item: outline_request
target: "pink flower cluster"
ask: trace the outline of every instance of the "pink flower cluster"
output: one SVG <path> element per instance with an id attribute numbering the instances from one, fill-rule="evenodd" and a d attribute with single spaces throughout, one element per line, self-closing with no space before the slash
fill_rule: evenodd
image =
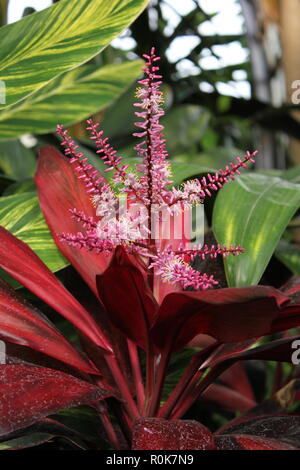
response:
<path id="1" fill-rule="evenodd" d="M 61 240 L 72 246 L 102 253 L 112 252 L 118 245 L 122 245 L 127 252 L 138 256 L 140 261 L 147 264 L 148 269 L 155 270 L 155 275 L 161 276 L 163 282 L 178 284 L 183 288 L 207 289 L 219 284 L 213 277 L 202 274 L 188 264 L 197 256 L 214 258 L 218 256 L 238 255 L 244 251 L 241 247 L 199 246 L 182 245 L 174 249 L 171 244 L 160 251 L 152 237 L 152 224 L 151 208 L 155 205 L 171 214 L 179 214 L 194 205 L 202 203 L 205 197 L 209 196 L 238 174 L 249 162 L 253 162 L 256 152 L 247 154 L 213 175 L 209 174 L 200 180 L 196 179 L 184 183 L 181 188 L 169 188 L 171 182 L 171 167 L 167 157 L 166 144 L 160 119 L 165 114 L 162 108 L 163 96 L 160 90 L 161 78 L 157 64 L 160 58 L 156 56 L 154 47 L 149 55 L 144 55 L 146 62 L 144 79 L 140 80 L 136 95 L 139 100 L 134 106 L 139 109 L 134 113 L 140 120 L 134 124 L 141 130 L 133 135 L 142 140 L 134 147 L 141 160 L 135 167 L 135 171 L 130 170 L 122 161 L 103 134 L 98 124 L 89 119 L 87 129 L 97 148 L 97 152 L 107 167 L 105 171 L 113 171 L 113 181 L 109 184 L 103 175 L 89 164 L 63 126 L 58 126 L 57 131 L 62 138 L 61 145 L 65 147 L 65 154 L 70 157 L 70 163 L 74 165 L 78 178 L 84 182 L 96 208 L 96 218 L 88 217 L 82 212 L 72 209 L 72 217 L 82 224 L 86 232 L 74 234 L 61 234 Z M 127 195 L 125 210 L 120 211 L 120 192 Z M 159 224 L 164 224 L 160 219 Z"/>

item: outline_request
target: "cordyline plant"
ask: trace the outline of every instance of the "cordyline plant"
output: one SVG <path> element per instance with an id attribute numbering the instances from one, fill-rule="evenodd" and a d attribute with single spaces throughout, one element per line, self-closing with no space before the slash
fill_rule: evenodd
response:
<path id="1" fill-rule="evenodd" d="M 183 187 L 170 189 L 171 175 L 160 119 L 163 115 L 158 58 L 153 50 L 146 57 L 145 78 L 139 82 L 137 112 L 139 132 L 134 135 L 141 140 L 135 148 L 141 160 L 133 172 L 124 164 L 93 121 L 88 120 L 88 129 L 102 159 L 113 176 L 110 184 L 87 160 L 61 125 L 57 127 L 67 156 L 61 155 L 55 148 L 47 147 L 41 151 L 36 179 L 41 207 L 58 247 L 91 289 L 89 301 L 82 304 L 65 288 L 28 246 L 4 229 L 0 227 L 0 266 L 9 274 L 75 326 L 81 341 L 81 349 L 76 348 L 51 324 L 45 316 L 0 279 L 0 338 L 7 343 L 7 363 L 0 365 L 0 434 L 2 442 L 38 432 L 63 437 L 84 448 L 95 447 L 86 437 L 49 417 L 64 409 L 84 404 L 94 408 L 99 417 L 99 429 L 104 429 L 111 447 L 118 449 L 299 449 L 300 416 L 286 412 L 287 397 L 297 398 L 297 375 L 294 371 L 289 378 L 277 374 L 272 396 L 264 405 L 258 405 L 242 364 L 248 358 L 291 362 L 291 345 L 299 336 L 292 336 L 286 331 L 300 325 L 300 283 L 293 281 L 280 290 L 267 286 L 254 286 L 238 288 L 218 288 L 218 280 L 193 268 L 191 264 L 195 257 L 201 258 L 242 254 L 241 246 L 192 246 L 182 227 L 183 219 L 191 217 L 191 207 L 200 203 L 236 175 L 256 155 L 248 153 L 216 174 L 183 183 Z M 216 402 L 227 410 L 242 412 L 240 416 L 214 434 L 199 422 L 181 419 L 197 399 Z M 176 386 L 163 403 L 162 395 L 171 356 L 191 344 L 197 348 Z M 255 347 L 256 342 L 267 335 L 284 332 L 276 339 Z M 120 211 L 120 194 L 126 195 L 125 210 Z M 179 239 L 174 235 L 179 226 L 182 233 Z M 165 237 L 167 223 L 172 235 Z"/>

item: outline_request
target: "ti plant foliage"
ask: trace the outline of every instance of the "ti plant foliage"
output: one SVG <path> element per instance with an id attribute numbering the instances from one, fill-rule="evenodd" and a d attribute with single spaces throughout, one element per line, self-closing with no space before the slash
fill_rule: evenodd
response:
<path id="1" fill-rule="evenodd" d="M 63 421 L 68 409 L 88 404 L 98 429 L 105 430 L 105 439 L 111 448 L 141 450 L 170 450 L 255 449 L 284 450 L 299 449 L 300 416 L 287 408 L 298 399 L 298 377 L 296 368 L 288 375 L 278 372 L 269 401 L 258 404 L 243 364 L 245 360 L 270 360 L 289 363 L 292 359 L 292 345 L 300 337 L 294 329 L 300 325 L 299 280 L 294 280 L 278 289 L 270 286 L 217 287 L 213 275 L 207 276 L 189 265 L 199 256 L 213 265 L 217 254 L 247 256 L 239 246 L 227 249 L 219 245 L 198 247 L 192 254 L 190 241 L 183 232 L 179 240 L 153 239 L 151 231 L 142 239 L 136 233 L 131 214 L 103 221 L 121 189 L 129 198 L 128 211 L 138 199 L 148 208 L 155 202 L 167 207 L 175 229 L 191 204 L 200 204 L 231 179 L 254 157 L 250 154 L 212 175 L 186 182 L 182 187 L 170 189 L 171 174 L 160 119 L 163 114 L 156 57 L 153 50 L 146 58 L 146 76 L 137 92 L 138 142 L 136 149 L 140 159 L 134 174 L 121 160 L 93 121 L 88 120 L 88 127 L 108 172 L 114 171 L 114 178 L 110 182 L 90 164 L 62 126 L 57 127 L 66 151 L 66 157 L 50 146 L 42 148 L 35 178 L 40 205 L 56 245 L 90 288 L 87 302 L 76 300 L 77 285 L 72 286 L 73 295 L 47 267 L 29 246 L 5 228 L 0 227 L 0 266 L 11 276 L 38 298 L 67 320 L 76 329 L 79 341 L 73 344 L 56 328 L 40 310 L 1 280 L 0 285 L 0 338 L 7 342 L 7 362 L 0 366 L 0 448 L 22 448 L 37 445 L 58 437 L 85 449 L 103 448 L 103 443 Z M 194 403 L 204 399 L 213 402 L 226 409 L 243 413 L 214 432 L 199 421 L 183 419 Z M 186 366 L 168 395 L 163 394 L 171 358 L 187 347 L 193 347 Z M 165 218 L 158 218 L 156 223 L 164 230 Z M 125 224 L 131 238 L 122 237 Z M 84 407 L 81 412 L 86 418 L 90 416 Z M 226 187 L 231 188 L 237 183 L 230 182 Z M 144 222 L 138 214 L 140 226 Z"/>

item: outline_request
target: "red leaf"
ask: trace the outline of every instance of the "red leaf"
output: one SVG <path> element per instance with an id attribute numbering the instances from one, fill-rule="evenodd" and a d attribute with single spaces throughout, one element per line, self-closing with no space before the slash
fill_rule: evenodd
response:
<path id="1" fill-rule="evenodd" d="M 14 278 L 66 318 L 76 327 L 99 346 L 111 352 L 110 345 L 98 326 L 91 316 L 79 303 L 64 287 L 47 267 L 31 249 L 28 245 L 23 242 L 2 227 L 0 227 L 0 266 Z"/>
<path id="2" fill-rule="evenodd" d="M 89 216 L 95 217 L 95 210 L 88 194 L 85 185 L 77 177 L 68 158 L 64 156 L 53 147 L 48 146 L 41 149 L 35 181 L 37 185 L 40 205 L 45 218 L 54 239 L 59 249 L 79 273 L 97 296 L 96 281 L 96 275 L 102 273 L 104 269 L 108 266 L 110 257 L 107 255 L 97 254 L 91 251 L 81 250 L 77 248 L 71 247 L 60 241 L 59 236 L 64 232 L 76 233 L 84 230 L 81 224 L 71 218 L 70 209 L 75 208 Z"/>
<path id="3" fill-rule="evenodd" d="M 213 383 L 202 395 L 202 399 L 221 405 L 223 409 L 236 412 L 244 412 L 250 409 L 257 403 L 252 399 L 235 390 L 232 390 L 224 385 Z"/>
<path id="4" fill-rule="evenodd" d="M 171 245 L 173 250 L 180 248 L 178 247 L 189 249 L 191 245 L 190 241 L 191 237 L 192 217 L 192 211 L 187 209 L 173 215 L 169 214 L 167 210 L 165 212 L 157 223 L 158 225 L 158 233 L 159 237 L 156 237 L 156 246 L 159 251 L 162 251 Z M 160 305 L 167 294 L 174 292 L 182 291 L 182 288 L 177 284 L 172 284 L 161 281 L 161 276 L 154 274 L 153 285 L 153 292 L 155 297 Z"/>
<path id="5" fill-rule="evenodd" d="M 107 393 L 93 385 L 61 372 L 49 369 L 31 366 L 5 365 L 0 365 L 0 393 L 1 397 L 0 406 L 0 436 L 21 428 L 29 426 L 41 418 L 57 412 L 60 410 L 85 404 L 93 403 L 107 397 Z"/>
<path id="6" fill-rule="evenodd" d="M 228 387 L 242 395 L 243 397 L 248 398 L 248 400 L 252 401 L 253 405 L 251 406 L 255 406 L 256 402 L 255 403 L 255 398 L 252 387 L 248 378 L 245 368 L 245 364 L 241 362 L 235 364 L 224 372 L 220 377 L 220 380 Z"/>
<path id="7" fill-rule="evenodd" d="M 32 306 L 20 296 L 9 286 L 4 281 L 0 279 L 0 338 L 14 343 L 26 346 L 66 363 L 84 372 L 89 373 L 99 374 L 96 368 L 90 363 L 82 358 L 71 345 L 51 323 L 38 310 Z"/>
<path id="8" fill-rule="evenodd" d="M 216 442 L 218 450 L 297 450 L 297 448 L 283 442 L 273 439 L 256 436 L 240 435 L 226 435 L 222 436 L 216 436 Z"/>
<path id="9" fill-rule="evenodd" d="M 300 416 L 286 415 L 278 415 L 272 416 L 245 416 L 245 418 L 241 417 L 241 421 L 232 425 L 228 424 L 225 429 L 223 427 L 222 435 L 228 434 L 232 435 L 234 434 L 241 435 L 243 434 L 259 436 L 266 438 L 283 439 L 296 439 L 300 442 Z"/>
<path id="10" fill-rule="evenodd" d="M 141 347 L 146 347 L 148 333 L 158 310 L 158 306 L 140 270 L 134 265 L 121 247 L 118 247 L 115 252 L 110 265 L 103 274 L 97 277 L 97 283 L 99 295 L 109 314 L 110 319 L 116 328 Z"/>
<path id="11" fill-rule="evenodd" d="M 219 289 L 202 292 L 189 292 L 169 294 L 164 300 L 160 308 L 157 321 L 152 330 L 152 338 L 159 350 L 163 349 L 167 338 L 173 337 L 174 343 L 174 349 L 178 350 L 184 346 L 199 333 L 205 333 L 223 342 L 239 342 L 268 333 L 274 320 L 278 315 L 282 306 L 289 301 L 287 297 L 272 287 L 256 286 L 257 287 L 234 288 Z"/>
<path id="12" fill-rule="evenodd" d="M 157 418 L 141 418 L 136 421 L 133 432 L 133 437 L 132 450 L 211 450 L 215 448 L 214 439 L 212 434 L 207 428 L 197 421 L 187 420 L 168 420 Z"/>
<path id="13" fill-rule="evenodd" d="M 226 356 L 220 356 L 213 360 L 208 359 L 202 366 L 202 368 L 215 366 L 219 364 L 219 365 L 223 366 L 226 361 L 229 364 L 241 360 L 250 360 L 255 359 L 271 361 L 288 362 L 292 363 L 292 356 L 295 351 L 292 347 L 293 342 L 300 339 L 300 336 L 295 336 L 286 338 L 269 342 L 260 346 L 242 352 L 238 352 L 234 354 Z"/>

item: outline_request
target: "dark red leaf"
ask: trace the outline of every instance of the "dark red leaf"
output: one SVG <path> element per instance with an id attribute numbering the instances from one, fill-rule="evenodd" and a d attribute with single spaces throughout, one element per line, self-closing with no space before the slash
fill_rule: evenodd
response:
<path id="1" fill-rule="evenodd" d="M 239 342 L 268 333 L 274 320 L 278 315 L 282 306 L 289 302 L 289 298 L 272 287 L 258 286 L 253 287 L 220 289 L 201 292 L 172 293 L 165 298 L 160 308 L 157 322 L 152 330 L 152 338 L 159 350 L 163 349 L 167 338 L 173 337 L 174 349 L 179 350 L 198 334 L 205 333 L 223 342 Z"/>
<path id="2" fill-rule="evenodd" d="M 0 278 L 0 338 L 11 342 L 29 347 L 47 355 L 55 358 L 87 373 L 99 374 L 96 368 L 90 363 L 82 358 L 71 345 L 37 308 L 32 306 L 19 295 Z"/>
<path id="3" fill-rule="evenodd" d="M 93 385 L 61 372 L 49 369 L 31 366 L 15 365 L 2 364 L 0 368 L 0 435 L 7 434 L 21 428 L 29 426 L 41 418 L 57 412 L 62 409 L 68 408 L 84 404 L 88 404 L 96 402 L 107 397 L 108 393 Z"/>
<path id="4" fill-rule="evenodd" d="M 293 446 L 285 443 L 274 439 L 267 438 L 263 438 L 258 436 L 238 435 L 227 435 L 223 436 L 216 436 L 216 442 L 218 450 L 298 450 Z"/>
<path id="5" fill-rule="evenodd" d="M 96 254 L 95 252 L 77 249 L 61 242 L 59 236 L 64 232 L 76 233 L 80 231 L 84 231 L 82 225 L 72 218 L 69 210 L 75 208 L 83 212 L 88 216 L 95 217 L 95 210 L 90 197 L 87 193 L 86 186 L 77 177 L 68 158 L 64 156 L 53 147 L 48 146 L 41 149 L 40 154 L 37 172 L 35 176 L 35 181 L 37 185 L 40 205 L 45 218 L 54 239 L 59 249 L 79 273 L 97 296 L 96 281 L 96 275 L 102 273 L 104 269 L 108 266 L 110 258 L 108 255 Z"/>
<path id="6" fill-rule="evenodd" d="M 114 325 L 130 339 L 143 348 L 146 347 L 148 333 L 158 311 L 158 306 L 147 284 L 141 271 L 134 265 L 121 247 L 118 246 L 109 266 L 102 275 L 97 276 L 97 283 L 99 295 L 109 314 L 110 319 Z"/>
<path id="7" fill-rule="evenodd" d="M 300 336 L 294 336 L 292 337 L 276 340 L 237 354 L 229 357 L 227 359 L 223 358 L 216 361 L 206 361 L 204 367 L 211 366 L 215 366 L 218 364 L 222 364 L 222 365 L 226 362 L 230 363 L 239 360 L 245 360 L 256 359 L 273 361 L 286 362 L 292 363 L 292 356 L 295 351 L 292 347 L 294 341 L 300 340 Z"/>
<path id="8" fill-rule="evenodd" d="M 0 227 L 0 266 L 14 278 L 66 318 L 82 332 L 99 346 L 111 352 L 110 345 L 100 329 L 91 316 L 65 288 L 58 280 L 55 276 L 31 249 L 28 245 L 23 242 L 2 227 Z"/>
<path id="9" fill-rule="evenodd" d="M 222 435 L 229 434 L 231 435 L 236 434 L 240 435 L 244 434 L 277 439 L 297 439 L 300 443 L 300 416 L 286 415 L 268 416 L 259 416 L 240 418 L 242 421 L 239 422 L 232 425 L 228 424 L 222 431 Z"/>
<path id="10" fill-rule="evenodd" d="M 237 392 L 252 402 L 254 407 L 256 403 L 254 393 L 248 377 L 247 373 L 245 369 L 245 363 L 240 362 L 235 364 L 224 372 L 220 377 L 220 380 L 231 389 Z"/>
<path id="11" fill-rule="evenodd" d="M 208 401 L 221 405 L 223 409 L 230 411 L 237 412 L 244 412 L 251 408 L 257 403 L 252 399 L 235 390 L 233 390 L 221 384 L 214 383 L 202 394 L 201 398 Z"/>
<path id="12" fill-rule="evenodd" d="M 157 418 L 142 418 L 136 421 L 133 432 L 133 437 L 132 450 L 211 450 L 215 448 L 214 439 L 212 434 L 207 428 L 197 421 L 187 420 L 168 420 Z"/>

